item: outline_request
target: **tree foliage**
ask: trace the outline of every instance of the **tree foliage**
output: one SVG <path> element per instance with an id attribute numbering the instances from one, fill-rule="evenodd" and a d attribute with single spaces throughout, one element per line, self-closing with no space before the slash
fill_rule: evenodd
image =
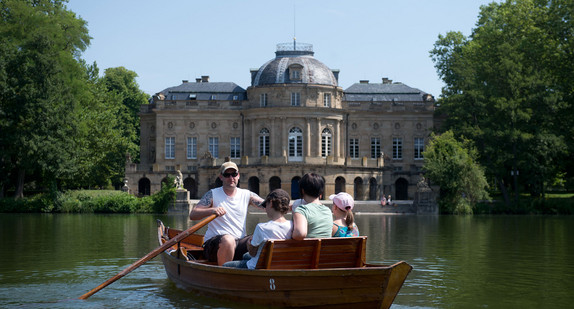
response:
<path id="1" fill-rule="evenodd" d="M 545 186 L 560 174 L 565 172 L 566 160 L 573 149 L 572 130 L 573 77 L 574 23 L 572 19 L 573 5 L 571 1 L 519 0 L 483 5 L 476 26 L 468 39 L 458 32 L 450 32 L 445 35 L 439 35 L 431 55 L 438 73 L 445 83 L 440 104 L 441 112 L 448 116 L 444 129 L 451 130 L 472 141 L 479 151 L 479 162 L 486 167 L 487 176 L 498 184 L 508 204 L 510 200 L 506 189 L 513 188 L 516 194 L 519 187 L 526 187 L 532 195 L 543 194 Z"/>
<path id="2" fill-rule="evenodd" d="M 442 211 L 448 213 L 472 213 L 473 208 L 479 200 L 488 198 L 487 190 L 487 182 L 482 168 L 477 164 L 476 159 L 477 153 L 475 149 L 469 147 L 469 143 L 462 143 L 456 140 L 452 132 L 448 131 L 440 135 L 432 134 L 429 144 L 424 152 L 425 163 L 423 169 L 432 182 L 440 185 L 440 196 L 438 201 Z"/>
<path id="3" fill-rule="evenodd" d="M 49 188 L 55 191 L 57 187 L 80 188 L 109 186 L 113 182 L 120 182 L 124 169 L 126 152 L 131 151 L 133 156 L 138 133 L 133 128 L 138 121 L 136 105 L 145 100 L 144 95 L 137 87 L 134 73 L 123 68 L 108 70 L 111 75 L 100 78 L 96 64 L 88 65 L 79 57 L 90 43 L 86 22 L 67 9 L 63 0 L 2 0 L 0 4 L 0 132 L 0 172 L 4 175 L 0 180 L 0 196 L 7 190 L 14 190 L 16 197 L 22 197 L 25 188 Z"/>
<path id="4" fill-rule="evenodd" d="M 129 153 L 131 157 L 137 160 L 139 157 L 139 139 L 140 141 L 139 116 L 140 106 L 148 103 L 148 95 L 141 91 L 136 81 L 137 74 L 133 71 L 127 69 L 123 67 L 117 67 L 115 68 L 109 68 L 105 70 L 105 74 L 101 80 L 104 88 L 120 102 L 113 102 L 118 105 L 117 117 L 119 122 L 117 129 L 122 132 L 123 137 L 127 139 L 129 143 L 124 153 Z"/>

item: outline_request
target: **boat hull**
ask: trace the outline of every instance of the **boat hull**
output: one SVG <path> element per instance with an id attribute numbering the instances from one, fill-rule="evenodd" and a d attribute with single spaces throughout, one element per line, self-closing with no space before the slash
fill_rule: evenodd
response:
<path id="1" fill-rule="evenodd" d="M 168 276 L 179 288 L 209 296 L 250 304 L 266 305 L 276 307 L 325 307 L 334 308 L 355 305 L 361 308 L 389 308 L 394 300 L 412 267 L 403 261 L 390 266 L 381 266 L 369 265 L 365 267 L 353 268 L 290 270 L 253 270 L 230 268 L 179 259 L 164 252 L 161 256 Z"/>

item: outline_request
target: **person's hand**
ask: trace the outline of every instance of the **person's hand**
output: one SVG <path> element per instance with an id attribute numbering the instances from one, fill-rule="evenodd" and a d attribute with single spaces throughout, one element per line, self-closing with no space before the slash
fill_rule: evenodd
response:
<path id="1" fill-rule="evenodd" d="M 215 214 L 219 217 L 225 215 L 226 213 L 226 212 L 225 208 L 221 207 L 219 207 L 212 209 L 214 210 L 214 214 Z"/>

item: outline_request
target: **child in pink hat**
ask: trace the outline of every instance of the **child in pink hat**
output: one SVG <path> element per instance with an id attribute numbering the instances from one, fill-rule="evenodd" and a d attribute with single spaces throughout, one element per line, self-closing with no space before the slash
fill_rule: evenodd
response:
<path id="1" fill-rule="evenodd" d="M 330 195 L 329 197 L 333 202 L 332 210 L 334 217 L 332 232 L 332 237 L 350 237 L 359 236 L 359 230 L 357 226 L 354 222 L 354 216 L 352 210 L 354 206 L 354 200 L 350 194 L 343 192 L 339 192 L 341 193 Z"/>

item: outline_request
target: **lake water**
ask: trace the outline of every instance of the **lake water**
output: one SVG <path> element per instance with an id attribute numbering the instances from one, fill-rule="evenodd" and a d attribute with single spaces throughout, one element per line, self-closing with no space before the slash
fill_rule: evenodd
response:
<path id="1" fill-rule="evenodd" d="M 574 216 L 427 216 L 405 215 L 357 215 L 356 220 L 363 235 L 368 235 L 367 261 L 389 264 L 402 260 L 406 261 L 414 267 L 394 303 L 393 308 L 571 308 L 574 303 Z M 0 214 L 0 308 L 242 308 L 235 304 L 198 296 L 181 291 L 168 279 L 159 258 L 154 259 L 85 300 L 76 299 L 96 287 L 157 247 L 156 219 L 160 219 L 168 226 L 184 229 L 194 224 L 183 216 L 163 215 L 27 214 Z M 264 215 L 252 214 L 249 218 L 248 231 L 252 231 L 256 223 L 267 220 Z"/>

